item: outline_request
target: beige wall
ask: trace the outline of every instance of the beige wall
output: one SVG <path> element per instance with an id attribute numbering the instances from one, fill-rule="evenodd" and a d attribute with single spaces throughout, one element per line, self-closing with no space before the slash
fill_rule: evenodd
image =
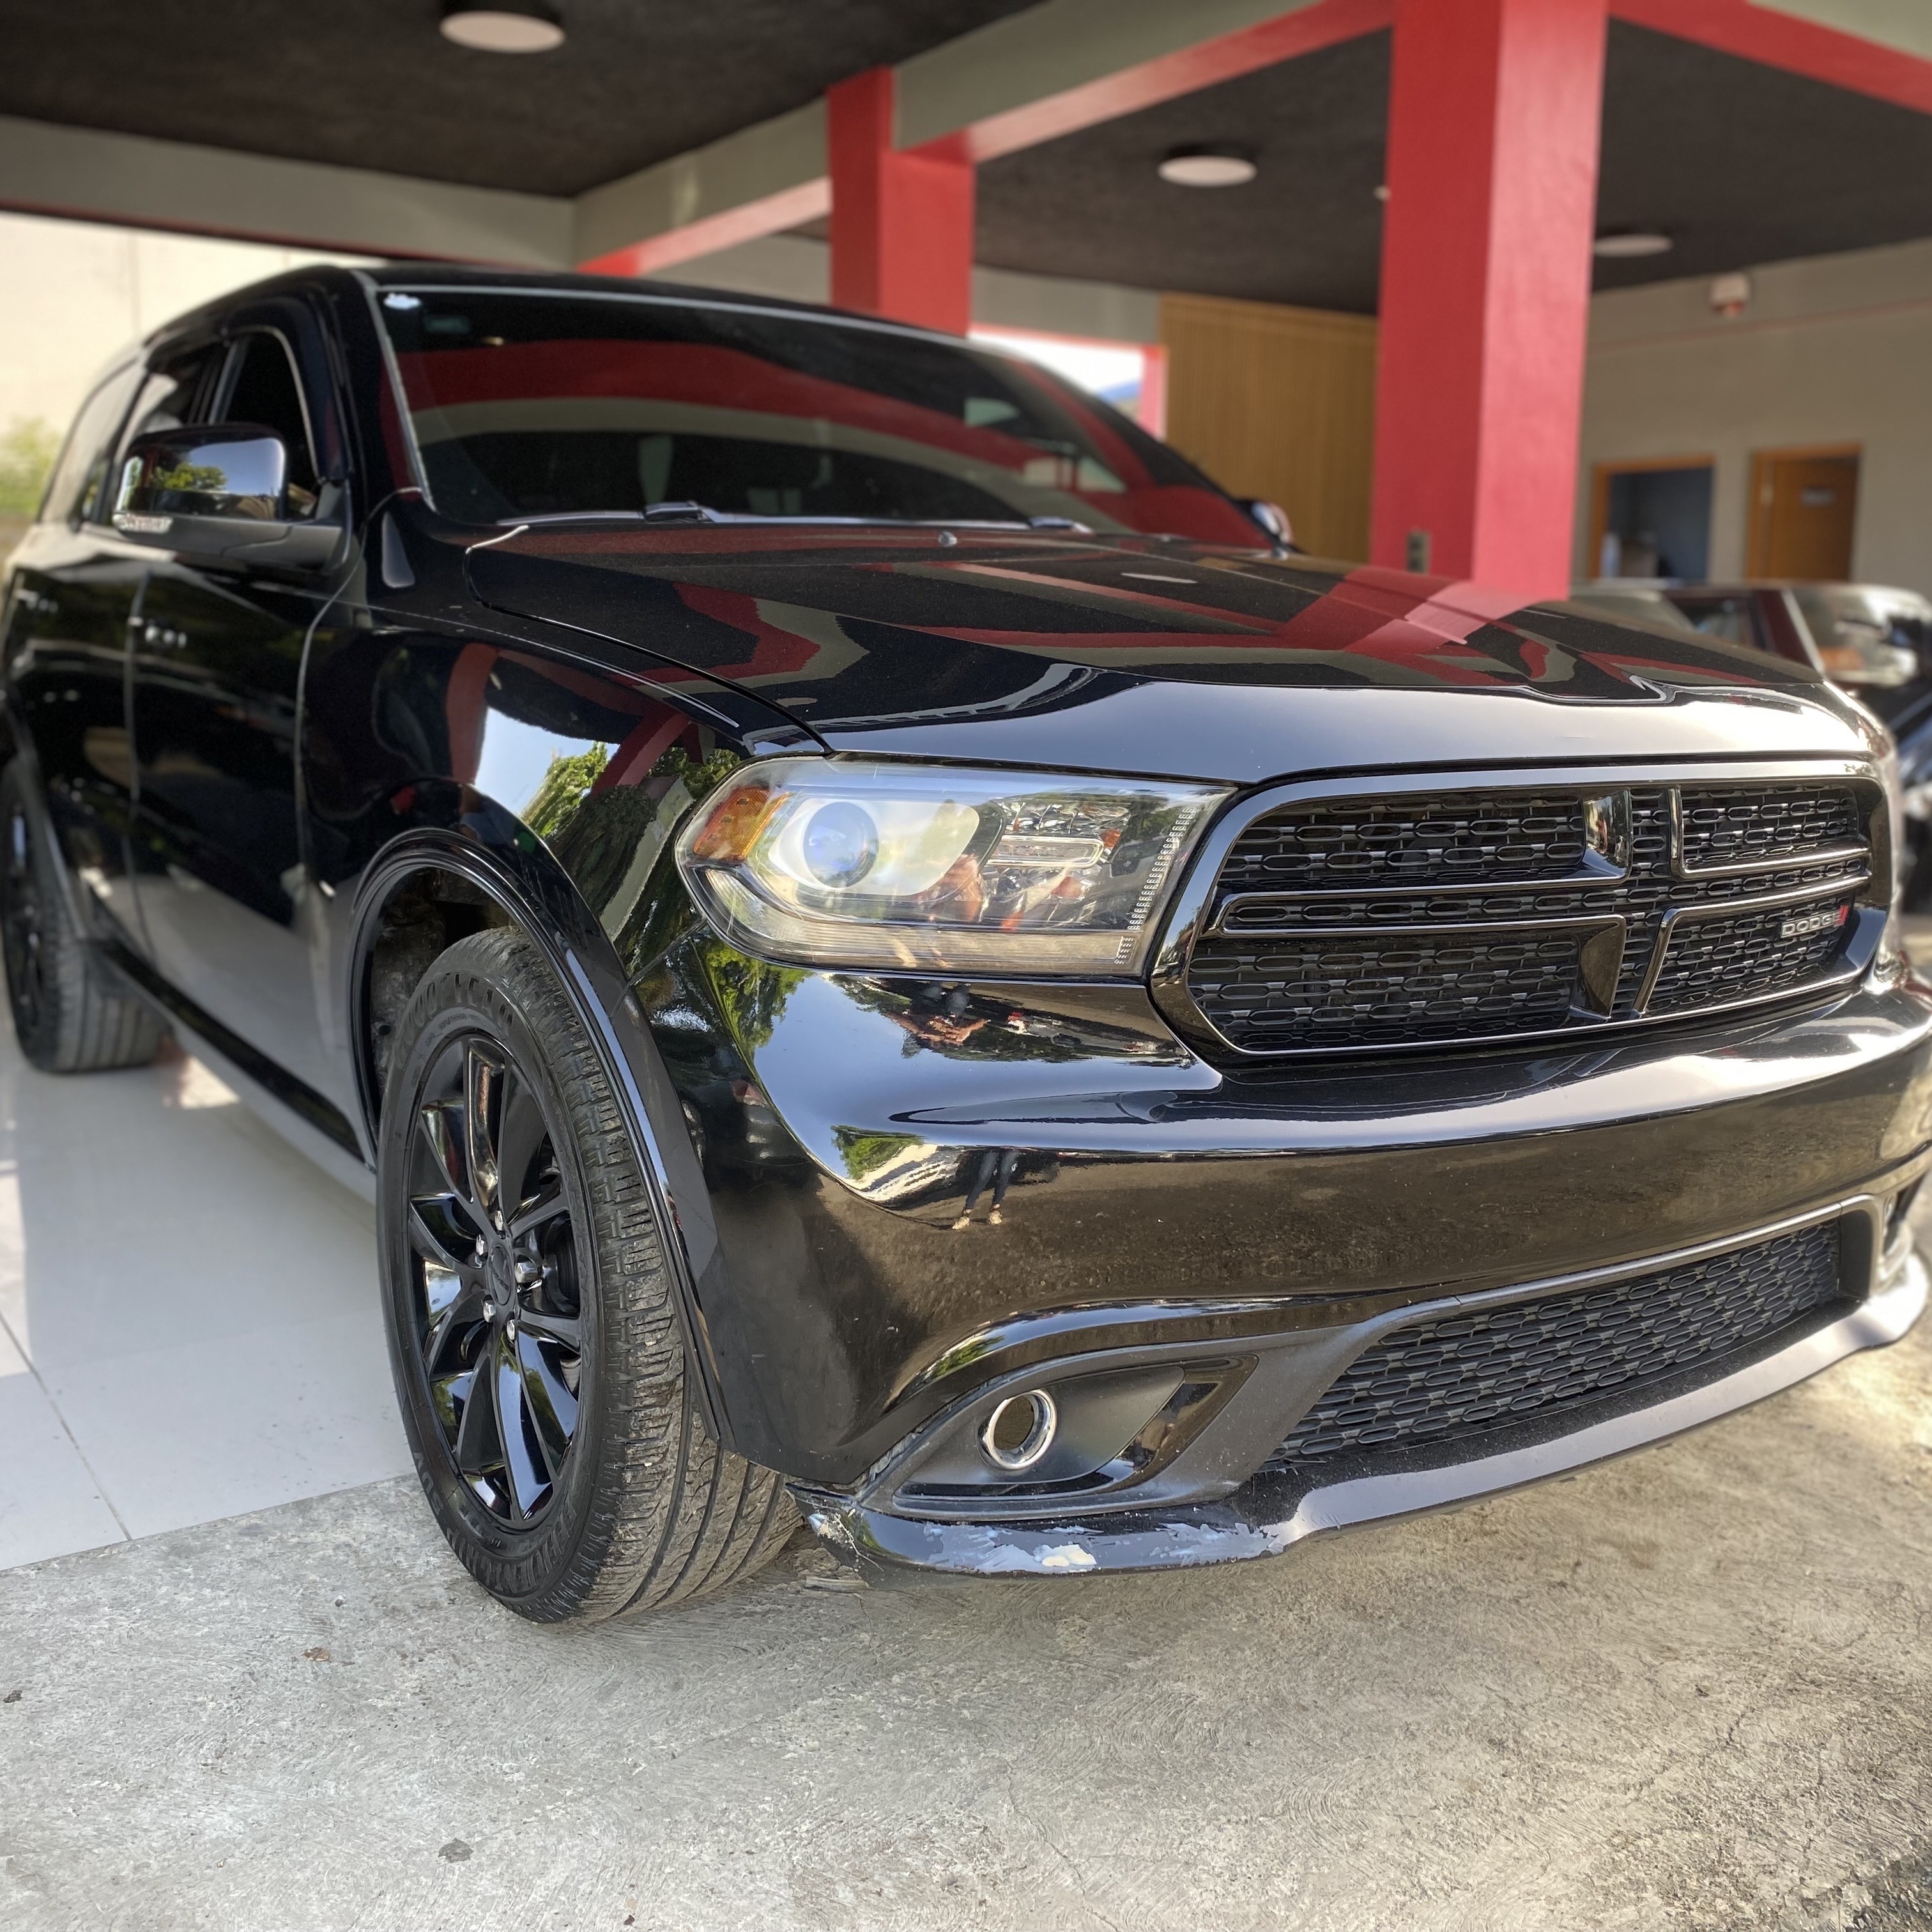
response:
<path id="1" fill-rule="evenodd" d="M 1852 569 L 1858 578 L 1932 592 L 1932 242 L 1772 266 L 1754 272 L 1754 298 L 1743 316 L 1728 323 L 1712 314 L 1703 278 L 1600 295 L 1593 304 L 1580 467 L 1576 562 L 1580 575 L 1594 570 L 1588 551 L 1592 478 L 1597 463 L 1708 453 L 1716 459 L 1710 569 L 1716 578 L 1740 574 L 1744 568 L 1750 456 L 1754 450 L 1857 443 L 1863 451 Z"/>
<path id="2" fill-rule="evenodd" d="M 120 347 L 175 316 L 224 292 L 310 261 L 353 260 L 287 249 L 0 213 L 0 430 L 15 420 L 38 417 L 64 431 L 100 365 Z"/>

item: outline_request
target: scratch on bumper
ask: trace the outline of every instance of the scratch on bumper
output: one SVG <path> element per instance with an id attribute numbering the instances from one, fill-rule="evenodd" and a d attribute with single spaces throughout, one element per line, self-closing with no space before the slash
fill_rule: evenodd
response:
<path id="1" fill-rule="evenodd" d="M 1844 1357 L 1900 1340 L 1924 1312 L 1931 1276 L 1916 1252 L 1894 1281 L 1844 1317 L 1745 1368 L 1672 1398 L 1525 1448 L 1424 1470 L 1354 1478 L 1307 1490 L 1288 1516 L 1271 1520 L 1262 1498 L 1238 1491 L 1223 1501 L 1175 1510 L 1050 1523 L 937 1522 L 894 1516 L 817 1490 L 796 1490 L 811 1528 L 836 1556 L 880 1581 L 909 1571 L 980 1576 L 1052 1576 L 1184 1568 L 1280 1555 L 1306 1538 L 1353 1525 L 1441 1508 L 1523 1486 L 1624 1454 L 1722 1417 L 1798 1383 Z"/>

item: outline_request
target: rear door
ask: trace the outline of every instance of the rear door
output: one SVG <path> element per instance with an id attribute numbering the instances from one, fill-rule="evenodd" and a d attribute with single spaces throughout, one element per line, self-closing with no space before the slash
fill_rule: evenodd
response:
<path id="1" fill-rule="evenodd" d="M 130 690 L 139 788 L 134 847 L 140 902 L 156 970 L 172 987 L 238 1040 L 314 1090 L 333 1086 L 320 1038 L 305 925 L 308 914 L 296 794 L 296 732 L 304 640 L 325 600 L 318 580 L 230 566 L 214 567 L 160 551 L 153 558 L 134 639 Z M 265 424 L 289 446 L 291 512 L 314 508 L 320 488 L 314 418 L 326 399 L 308 395 L 296 357 L 307 313 L 292 302 L 230 319 L 226 352 L 206 421 Z"/>
<path id="2" fill-rule="evenodd" d="M 84 404 L 57 466 L 39 523 L 30 536 L 11 582 L 6 652 L 10 690 L 64 859 L 86 897 L 128 944 L 139 945 L 137 916 L 129 883 L 128 842 L 134 774 L 124 708 L 127 640 L 146 571 L 147 553 L 118 537 L 107 520 L 118 433 L 146 376 L 135 362 L 107 377 Z"/>

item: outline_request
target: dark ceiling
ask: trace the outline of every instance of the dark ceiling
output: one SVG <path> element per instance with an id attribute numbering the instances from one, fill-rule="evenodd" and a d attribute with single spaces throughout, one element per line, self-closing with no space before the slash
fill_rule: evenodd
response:
<path id="1" fill-rule="evenodd" d="M 1374 190 L 1383 177 L 1390 41 L 1377 32 L 982 166 L 979 178 L 978 260 L 989 266 L 1171 290 L 1366 312 L 1375 308 L 1381 223 Z M 1159 160 L 1174 146 L 1225 142 L 1246 147 L 1260 164 L 1257 179 L 1244 188 L 1202 190 L 1165 184 L 1154 172 Z"/>
<path id="2" fill-rule="evenodd" d="M 440 38 L 436 0 L 331 0 L 299 7 L 286 0 L 0 0 L 0 25 L 8 56 L 0 65 L 0 113 L 495 188 L 572 194 L 812 100 L 832 82 L 878 64 L 894 62 L 1034 3 L 1030 0 L 562 0 L 568 38 L 554 54 L 514 58 L 463 50 Z"/>
<path id="3" fill-rule="evenodd" d="M 13 58 L 0 64 L 0 112 L 482 185 L 560 194 L 579 191 L 810 100 L 837 78 L 917 52 L 1034 3 L 1021 0 L 562 0 L 570 38 L 554 55 L 509 58 L 453 47 L 436 33 L 437 0 L 335 0 L 298 9 L 282 0 L 0 0 L 0 27 Z M 992 266 L 1370 313 L 1376 304 L 1389 43 L 1378 33 L 1004 158 L 981 170 L 979 258 Z M 1932 235 L 1932 118 L 1616 22 L 1610 28 L 1598 226 L 1662 230 L 1677 245 L 1662 257 L 1598 266 L 1600 288 L 1665 279 Z M 1200 191 L 1162 184 L 1154 168 L 1172 146 L 1216 142 L 1252 148 L 1262 172 L 1246 188 Z"/>
<path id="4" fill-rule="evenodd" d="M 1376 34 L 993 162 L 980 171 L 978 259 L 991 266 L 1367 313 L 1376 308 L 1388 58 L 1387 35 Z M 1932 118 L 1618 22 L 1610 29 L 1598 210 L 1599 230 L 1658 229 L 1676 241 L 1668 255 L 1597 266 L 1597 286 L 1615 287 L 1932 236 Z M 1261 164 L 1258 179 L 1244 188 L 1204 190 L 1169 186 L 1155 176 L 1156 162 L 1174 146 L 1216 142 L 1248 147 Z"/>

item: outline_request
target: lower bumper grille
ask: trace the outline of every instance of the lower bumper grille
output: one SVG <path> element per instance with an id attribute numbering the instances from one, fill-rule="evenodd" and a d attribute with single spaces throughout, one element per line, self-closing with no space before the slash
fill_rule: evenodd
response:
<path id="1" fill-rule="evenodd" d="M 1447 1316 L 1389 1333 L 1355 1360 L 1296 1426 L 1266 1467 L 1277 1472 L 1336 1457 L 1390 1454 L 1450 1442 L 1622 1393 L 1750 1347 L 1841 1300 L 1838 1224 L 1833 1220 L 1648 1276 L 1523 1303 Z"/>

